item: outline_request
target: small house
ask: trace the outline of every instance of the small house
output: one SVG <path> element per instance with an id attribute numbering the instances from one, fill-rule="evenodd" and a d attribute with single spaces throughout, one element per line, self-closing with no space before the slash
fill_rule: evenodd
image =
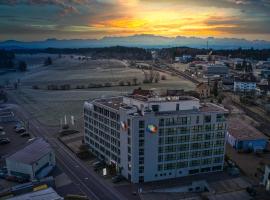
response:
<path id="1" fill-rule="evenodd" d="M 196 87 L 196 92 L 199 94 L 200 98 L 206 98 L 210 97 L 211 93 L 210 92 L 210 87 L 207 83 L 203 82 L 199 83 Z"/>

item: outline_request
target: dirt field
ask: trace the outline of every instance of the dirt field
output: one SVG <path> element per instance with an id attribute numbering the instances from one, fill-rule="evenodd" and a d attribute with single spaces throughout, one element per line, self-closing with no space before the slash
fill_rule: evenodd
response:
<path id="1" fill-rule="evenodd" d="M 21 55 L 17 58 L 30 63 L 28 72 L 22 73 L 14 73 L 6 74 L 0 78 L 2 80 L 8 80 L 11 84 L 20 78 L 21 85 L 18 90 L 11 90 L 8 92 L 12 95 L 36 117 L 42 122 L 51 126 L 59 126 L 61 120 L 63 121 L 65 114 L 69 120 L 71 115 L 75 117 L 78 127 L 82 127 L 82 120 L 83 105 L 84 101 L 96 98 L 114 96 L 126 94 L 130 92 L 135 88 L 140 87 L 151 89 L 163 90 L 170 89 L 178 89 L 193 90 L 195 86 L 191 82 L 166 74 L 166 79 L 158 83 L 146 84 L 142 84 L 144 77 L 144 73 L 139 69 L 130 68 L 126 61 L 112 60 L 101 60 L 79 59 L 79 56 L 62 56 L 60 59 L 57 55 L 40 54 L 35 55 Z M 105 83 L 109 82 L 116 85 L 121 81 L 132 81 L 136 76 L 139 86 L 118 86 L 102 88 L 86 88 L 90 84 Z M 78 85 L 84 85 L 86 89 L 74 89 L 63 91 L 52 91 L 46 89 L 48 84 L 58 84 L 56 85 L 70 84 L 73 89 Z M 48 56 L 52 57 L 53 65 L 47 66 L 43 65 L 44 61 Z M 33 85 L 37 85 L 42 89 L 36 90 L 31 88 Z"/>

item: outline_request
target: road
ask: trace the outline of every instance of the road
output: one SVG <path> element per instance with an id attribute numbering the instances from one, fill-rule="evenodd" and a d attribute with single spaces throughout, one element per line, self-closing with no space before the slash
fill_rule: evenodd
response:
<path id="1" fill-rule="evenodd" d="M 84 193 L 90 200 L 125 200 L 127 199 L 114 188 L 104 181 L 94 172 L 92 168 L 88 167 L 79 159 L 63 144 L 58 140 L 54 134 L 55 133 L 55 129 L 50 128 L 40 123 L 37 119 L 33 118 L 29 112 L 21 106 L 15 106 L 15 111 L 17 116 L 24 121 L 28 121 L 29 125 L 29 129 L 32 134 L 37 137 L 42 137 L 51 145 L 55 152 L 57 163 L 57 165 L 61 168 L 63 172 L 67 174 L 74 184 L 76 184 L 83 194 Z M 13 102 L 19 103 L 13 95 L 9 95 L 9 100 L 11 97 Z"/>

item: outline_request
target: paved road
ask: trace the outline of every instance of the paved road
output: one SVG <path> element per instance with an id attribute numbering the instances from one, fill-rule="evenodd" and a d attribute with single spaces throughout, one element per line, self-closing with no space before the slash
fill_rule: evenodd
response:
<path id="1" fill-rule="evenodd" d="M 57 163 L 60 167 L 78 187 L 80 190 L 92 200 L 126 200 L 126 198 L 115 189 L 102 180 L 91 168 L 89 168 L 79 159 L 64 145 L 53 135 L 55 132 L 55 128 L 54 130 L 41 124 L 38 120 L 31 118 L 31 114 L 26 110 L 20 106 L 16 107 L 16 113 L 21 120 L 29 121 L 29 129 L 32 134 L 36 136 L 45 138 L 52 147 L 55 152 Z M 15 99 L 13 96 L 13 100 Z"/>

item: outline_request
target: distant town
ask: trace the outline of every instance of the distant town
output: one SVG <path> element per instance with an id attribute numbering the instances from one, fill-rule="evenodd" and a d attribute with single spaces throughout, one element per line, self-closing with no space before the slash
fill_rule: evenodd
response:
<path id="1" fill-rule="evenodd" d="M 270 115 L 269 86 L 270 64 L 270 51 L 250 49 L 214 50 L 210 48 L 194 49 L 185 47 L 161 49 L 147 49 L 116 46 L 108 48 L 68 49 L 17 49 L 0 51 L 0 192 L 0 199 L 24 200 L 45 198 L 54 200 L 67 199 L 114 200 L 119 199 L 143 200 L 162 199 L 240 199 L 269 199 L 270 181 L 270 150 L 269 143 Z"/>

